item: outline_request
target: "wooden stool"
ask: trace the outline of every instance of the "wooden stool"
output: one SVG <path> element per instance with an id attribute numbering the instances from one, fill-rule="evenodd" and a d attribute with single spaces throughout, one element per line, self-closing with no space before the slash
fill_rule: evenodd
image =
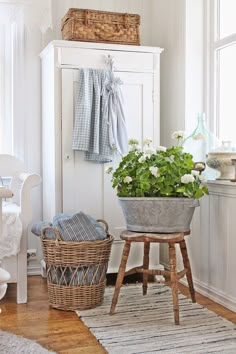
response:
<path id="1" fill-rule="evenodd" d="M 184 237 L 190 234 L 190 231 L 179 233 L 164 234 L 154 233 L 149 233 L 133 232 L 125 230 L 121 234 L 121 239 L 125 241 L 121 262 L 117 276 L 115 288 L 110 311 L 110 315 L 114 314 L 120 290 L 124 276 L 136 273 L 143 273 L 143 295 L 146 295 L 147 291 L 148 274 L 169 276 L 171 285 L 173 301 L 174 318 L 175 324 L 179 324 L 179 314 L 178 291 L 178 280 L 186 275 L 191 296 L 192 302 L 196 302 L 195 297 L 195 292 L 193 284 L 191 269 Z M 169 271 L 163 270 L 149 269 L 149 256 L 150 244 L 151 242 L 168 243 L 169 247 L 169 257 L 170 269 Z M 143 264 L 129 270 L 130 271 L 125 272 L 127 262 L 132 242 L 144 242 L 144 249 Z M 177 272 L 176 265 L 176 255 L 175 244 L 179 244 L 183 260 L 184 268 L 181 272 Z"/>

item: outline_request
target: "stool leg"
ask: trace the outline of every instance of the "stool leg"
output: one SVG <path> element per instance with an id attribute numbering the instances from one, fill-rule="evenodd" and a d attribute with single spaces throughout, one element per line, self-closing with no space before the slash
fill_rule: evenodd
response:
<path id="1" fill-rule="evenodd" d="M 143 269 L 149 270 L 149 257 L 150 243 L 148 242 L 144 242 L 144 248 L 143 265 Z M 148 275 L 147 273 L 143 273 L 143 295 L 146 295 L 147 293 Z"/>
<path id="2" fill-rule="evenodd" d="M 179 324 L 179 313 L 178 294 L 178 279 L 176 267 L 176 256 L 175 243 L 171 243 L 173 242 L 169 243 L 169 253 L 170 271 L 170 275 L 172 294 L 173 300 L 173 304 L 174 316 L 175 324 Z"/>
<path id="3" fill-rule="evenodd" d="M 125 272 L 127 262 L 130 250 L 131 243 L 127 241 L 126 240 L 124 247 L 121 261 L 117 276 L 116 282 L 115 289 L 113 296 L 112 302 L 110 310 L 110 315 L 114 314 L 116 305 L 117 303 L 120 290 L 120 288 L 122 285 L 123 280 Z"/>
<path id="4" fill-rule="evenodd" d="M 183 260 L 184 266 L 184 267 L 186 270 L 186 275 L 189 287 L 191 298 L 193 303 L 197 302 L 196 301 L 195 297 L 195 293 L 192 276 L 191 268 L 188 256 L 188 254 L 185 240 L 181 240 L 183 241 L 180 241 L 180 247 Z"/>

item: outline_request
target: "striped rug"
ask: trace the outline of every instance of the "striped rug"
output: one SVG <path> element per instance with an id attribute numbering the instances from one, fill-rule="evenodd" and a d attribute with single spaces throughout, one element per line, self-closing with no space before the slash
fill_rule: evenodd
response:
<path id="1" fill-rule="evenodd" d="M 236 354 L 236 326 L 198 304 L 192 304 L 192 302 L 181 294 L 179 295 L 180 311 L 180 326 L 174 324 L 172 305 L 172 297 L 170 289 L 163 285 L 159 285 L 155 283 L 150 283 L 146 297 L 142 295 L 142 284 L 122 286 L 115 314 L 110 317 L 109 312 L 114 288 L 109 286 L 106 290 L 103 305 L 90 310 L 76 311 L 78 315 L 106 350 L 111 354 L 152 353 L 175 354 L 185 354 L 183 353 L 200 354 L 214 353 L 223 354 Z"/>

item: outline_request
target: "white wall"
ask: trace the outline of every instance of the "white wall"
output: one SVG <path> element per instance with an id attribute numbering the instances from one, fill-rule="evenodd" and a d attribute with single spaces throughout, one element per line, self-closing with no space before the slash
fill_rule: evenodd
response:
<path id="1" fill-rule="evenodd" d="M 185 120 L 185 0 L 155 0 L 153 2 L 152 23 L 153 21 L 152 45 L 163 47 L 164 51 L 161 55 L 161 79 L 160 102 L 161 132 L 161 145 L 168 146 L 172 143 L 171 138 L 172 132 L 176 130 L 184 130 Z"/>
<path id="2" fill-rule="evenodd" d="M 197 121 L 197 114 L 204 111 L 203 102 L 203 77 L 204 65 L 203 61 L 204 43 L 203 33 L 204 25 L 204 0 L 153 0 L 152 23 L 153 23 L 152 38 L 152 45 L 163 47 L 164 51 L 161 56 L 161 102 L 160 106 L 161 128 L 161 144 L 167 146 L 172 144 L 171 137 L 172 132 L 176 130 L 185 130 L 190 133 L 196 125 Z"/>

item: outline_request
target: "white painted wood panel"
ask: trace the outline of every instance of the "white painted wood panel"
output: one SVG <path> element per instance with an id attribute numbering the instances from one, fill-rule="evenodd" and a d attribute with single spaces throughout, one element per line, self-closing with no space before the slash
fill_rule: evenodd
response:
<path id="1" fill-rule="evenodd" d="M 103 178 L 103 165 L 101 165 L 84 161 L 84 153 L 72 150 L 73 119 L 74 115 L 74 97 L 78 80 L 78 70 L 64 69 L 66 70 L 62 70 L 62 198 L 63 202 L 62 209 L 63 212 L 74 213 L 82 210 L 90 214 L 96 218 L 100 218 L 103 214 L 103 210 L 102 206 L 103 202 L 102 194 Z"/>
<path id="2" fill-rule="evenodd" d="M 91 68 L 95 67 L 101 69 L 108 68 L 107 60 L 110 55 L 114 62 L 114 68 L 116 71 L 139 72 L 153 72 L 153 57 L 152 53 L 137 53 L 121 51 L 113 50 L 114 51 L 96 49 L 91 56 L 91 49 L 73 48 L 61 48 L 59 52 L 59 64 L 64 65 L 68 65 L 81 67 L 86 68 Z"/>
<path id="3" fill-rule="evenodd" d="M 154 134 L 154 122 L 152 94 L 153 90 L 152 74 L 145 74 L 141 73 L 137 74 L 131 73 L 119 73 L 117 74 L 123 82 L 122 89 L 125 104 L 124 106 L 126 117 L 128 137 L 137 139 L 141 142 L 145 138 L 149 137 L 153 138 Z M 126 227 L 120 205 L 110 182 L 110 175 L 104 174 L 104 216 L 109 222 L 112 233 L 116 238 L 119 238 L 120 232 Z M 111 165 L 116 166 L 119 161 L 118 157 Z M 155 132 L 158 136 L 158 131 Z"/>
<path id="4" fill-rule="evenodd" d="M 234 277 L 236 266 L 236 258 L 235 256 L 236 242 L 235 232 L 236 228 L 236 220 L 235 216 L 236 204 L 236 187 L 234 183 L 228 182 L 212 182 L 208 183 L 210 195 L 205 197 L 201 201 L 201 208 L 195 213 L 192 224 L 192 231 L 188 241 L 188 246 L 192 268 L 194 282 L 196 290 L 228 308 L 236 312 L 236 285 Z"/>
<path id="5" fill-rule="evenodd" d="M 76 85 L 78 80 L 78 70 L 68 69 L 62 69 L 62 188 L 63 212 L 72 213 L 82 210 L 96 218 L 103 218 L 108 221 L 111 234 L 118 240 L 120 233 L 125 227 L 125 223 L 120 206 L 111 185 L 110 177 L 104 171 L 104 165 L 95 164 L 84 160 L 84 152 L 72 151 L 72 140 L 74 109 L 74 101 Z M 154 133 L 154 122 L 152 92 L 153 94 L 153 78 L 152 74 L 138 73 L 114 73 L 119 76 L 123 82 L 122 89 L 124 100 L 124 108 L 126 115 L 127 127 L 129 138 L 133 137 L 141 141 L 146 137 L 152 137 L 158 135 L 158 131 Z M 111 261 L 109 265 L 109 272 L 117 271 L 119 265 L 123 244 L 124 243 L 119 241 L 114 246 L 111 257 Z M 141 264 L 143 255 L 142 244 L 132 246 L 128 267 L 134 264 L 134 260 Z M 158 245 L 151 246 L 151 263 L 157 264 L 158 260 Z"/>

